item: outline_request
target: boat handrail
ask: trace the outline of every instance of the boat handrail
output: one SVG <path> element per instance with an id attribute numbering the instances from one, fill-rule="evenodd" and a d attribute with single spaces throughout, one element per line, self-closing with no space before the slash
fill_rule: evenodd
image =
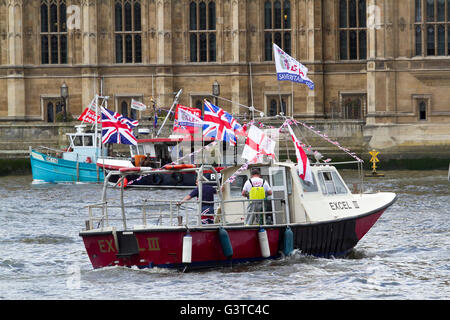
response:
<path id="1" fill-rule="evenodd" d="M 32 149 L 39 152 L 40 150 L 45 151 L 51 151 L 55 153 L 60 153 L 64 152 L 64 150 L 52 148 L 50 147 L 41 146 L 37 146 L 39 147 L 34 147 L 30 148 Z"/>
<path id="2" fill-rule="evenodd" d="M 155 226 L 155 224 L 147 224 L 147 219 L 157 217 L 158 221 L 156 225 L 163 225 L 162 221 L 163 217 L 170 218 L 166 226 L 180 225 L 179 217 L 183 218 L 183 214 L 180 214 L 180 209 L 184 212 L 185 222 L 183 225 L 190 227 L 204 227 L 210 225 L 201 224 L 195 206 L 199 201 L 185 203 L 195 205 L 193 206 L 182 205 L 180 206 L 175 204 L 179 201 L 173 200 L 151 200 L 151 203 L 147 203 L 148 200 L 144 199 L 142 203 L 137 204 L 133 203 L 124 203 L 123 206 L 129 209 L 139 209 L 140 216 L 135 215 L 139 212 L 134 212 L 135 216 L 127 214 L 126 221 L 133 221 L 142 220 L 144 226 Z M 259 201 L 266 201 L 283 203 L 286 200 L 282 198 L 272 198 L 274 199 L 260 200 L 240 199 L 208 201 L 202 201 L 202 203 L 218 203 L 219 205 L 214 215 L 216 221 L 213 225 L 223 225 L 236 224 L 236 222 L 227 222 L 227 217 L 238 216 L 245 216 L 254 212 L 248 212 L 248 208 L 247 203 Z M 118 221 L 123 221 L 124 217 L 111 217 L 108 209 L 121 209 L 122 203 L 113 203 L 109 201 L 86 205 L 89 210 L 89 220 L 86 221 L 87 230 L 93 229 L 96 222 L 103 227 L 109 227 L 111 222 Z M 264 204 L 261 212 L 255 212 L 254 214 L 262 216 L 263 224 L 266 224 L 266 215 L 278 215 L 282 216 L 285 212 L 285 206 L 280 210 L 273 209 L 269 211 L 265 210 Z M 228 203 L 239 203 L 243 203 L 243 212 L 225 212 L 222 206 Z M 93 214 L 93 209 L 100 209 L 102 214 L 96 217 Z M 169 210 L 164 210 L 162 203 L 166 203 Z M 192 212 L 187 211 L 184 209 L 192 209 Z M 160 210 L 151 210 L 156 208 Z"/>

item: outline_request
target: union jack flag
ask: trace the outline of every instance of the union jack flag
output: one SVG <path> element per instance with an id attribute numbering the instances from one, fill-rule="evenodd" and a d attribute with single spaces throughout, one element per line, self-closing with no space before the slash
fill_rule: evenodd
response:
<path id="1" fill-rule="evenodd" d="M 212 138 L 226 142 L 228 142 L 232 145 L 236 145 L 237 140 L 236 135 L 238 133 L 242 130 L 242 126 L 234 119 L 232 115 L 226 112 L 222 109 L 205 100 L 204 105 L 203 132 L 203 136 Z"/>
<path id="2" fill-rule="evenodd" d="M 130 144 L 137 145 L 137 139 L 133 134 L 132 129 L 139 124 L 137 120 L 133 120 L 126 117 L 120 114 L 102 107 L 101 109 L 102 117 L 102 143 Z"/>

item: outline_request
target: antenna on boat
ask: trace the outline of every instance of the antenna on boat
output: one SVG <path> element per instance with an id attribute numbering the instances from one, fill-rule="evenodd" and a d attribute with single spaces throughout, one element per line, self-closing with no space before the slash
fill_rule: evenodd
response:
<path id="1" fill-rule="evenodd" d="M 175 97 L 175 98 L 171 107 L 166 117 L 165 118 L 163 123 L 158 131 L 156 135 L 156 137 L 158 137 L 162 130 L 166 122 L 169 117 L 171 112 L 174 107 L 178 103 L 179 99 L 180 96 L 183 90 L 184 89 L 180 89 Z"/>

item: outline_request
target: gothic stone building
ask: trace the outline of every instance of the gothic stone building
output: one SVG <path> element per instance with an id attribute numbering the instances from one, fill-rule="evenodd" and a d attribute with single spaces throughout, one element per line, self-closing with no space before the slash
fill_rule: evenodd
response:
<path id="1" fill-rule="evenodd" d="M 217 104 L 236 115 L 248 112 L 243 106 L 253 106 L 271 116 L 280 112 L 302 119 L 342 119 L 359 120 L 368 125 L 388 124 L 441 123 L 450 122 L 450 0 L 96 0 L 0 0 L 0 120 L 53 122 L 61 109 L 60 87 L 65 82 L 68 87 L 67 112 L 77 116 L 87 107 L 94 95 L 101 90 L 109 97 L 109 109 L 138 118 L 147 117 L 151 112 L 131 112 L 130 101 L 134 98 L 150 106 L 152 97 L 163 107 L 169 108 L 176 92 L 183 88 L 180 104 L 197 107 L 205 97 L 210 99 L 214 80 L 220 84 L 220 98 Z M 309 68 L 309 77 L 315 82 L 315 90 L 309 90 L 307 86 L 276 80 L 271 43 L 276 43 L 289 54 Z"/>

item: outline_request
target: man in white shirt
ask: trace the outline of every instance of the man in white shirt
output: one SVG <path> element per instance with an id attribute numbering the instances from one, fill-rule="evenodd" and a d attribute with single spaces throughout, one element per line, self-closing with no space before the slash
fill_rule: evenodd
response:
<path id="1" fill-rule="evenodd" d="M 252 188 L 256 188 L 263 187 L 265 192 L 264 191 L 264 196 L 259 197 L 258 199 L 263 199 L 268 196 L 272 195 L 272 190 L 267 181 L 261 178 L 260 168 L 253 168 L 251 171 L 251 178 L 244 184 L 242 192 L 242 196 L 249 198 L 249 195 Z M 248 213 L 245 220 L 245 224 L 251 224 L 257 220 L 257 215 L 254 214 L 257 213 L 263 212 L 264 200 L 254 200 L 250 202 L 250 203 L 247 209 Z"/>

